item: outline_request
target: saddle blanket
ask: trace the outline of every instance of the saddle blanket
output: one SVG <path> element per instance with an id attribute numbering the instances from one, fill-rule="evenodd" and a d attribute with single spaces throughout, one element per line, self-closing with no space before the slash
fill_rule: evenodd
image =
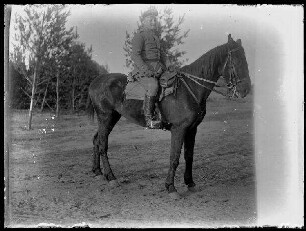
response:
<path id="1" fill-rule="evenodd" d="M 124 94 L 125 92 L 125 99 L 129 99 L 144 100 L 146 91 L 145 90 L 142 84 L 141 84 L 137 81 L 133 81 L 135 82 L 128 82 L 125 89 Z M 166 96 L 172 94 L 175 90 L 174 86 L 173 86 L 166 88 L 162 88 L 162 90 L 158 92 L 159 96 L 159 101 L 160 101 Z"/>

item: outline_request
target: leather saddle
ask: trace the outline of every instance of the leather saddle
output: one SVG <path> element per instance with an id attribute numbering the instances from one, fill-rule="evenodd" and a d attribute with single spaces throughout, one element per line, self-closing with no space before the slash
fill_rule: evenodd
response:
<path id="1" fill-rule="evenodd" d="M 159 101 L 161 101 L 164 97 L 176 92 L 176 89 L 178 85 L 178 76 L 176 71 L 165 71 L 161 76 L 159 79 L 160 89 L 158 93 L 158 94 Z M 131 99 L 144 100 L 145 94 L 145 90 L 141 84 L 137 81 L 129 81 L 126 86 L 125 91 L 125 99 Z"/>

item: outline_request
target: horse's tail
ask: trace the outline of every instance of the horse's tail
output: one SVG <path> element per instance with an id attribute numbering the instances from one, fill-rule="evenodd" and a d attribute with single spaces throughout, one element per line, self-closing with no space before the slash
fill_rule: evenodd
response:
<path id="1" fill-rule="evenodd" d="M 87 100 L 86 111 L 90 120 L 93 121 L 94 119 L 94 114 L 95 112 L 91 97 L 90 96 L 89 91 L 88 93 Z"/>

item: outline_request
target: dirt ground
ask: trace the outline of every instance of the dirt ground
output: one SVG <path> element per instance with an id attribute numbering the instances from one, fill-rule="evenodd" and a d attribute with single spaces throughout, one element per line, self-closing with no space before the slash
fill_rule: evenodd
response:
<path id="1" fill-rule="evenodd" d="M 176 187 L 183 199 L 173 201 L 167 194 L 164 185 L 169 164 L 170 132 L 159 130 L 146 130 L 122 118 L 115 127 L 109 138 L 109 159 L 114 173 L 118 179 L 120 187 L 111 189 L 103 178 L 94 176 L 91 171 L 92 163 L 92 138 L 97 128 L 97 122 L 91 123 L 85 115 L 62 115 L 57 118 L 50 112 L 33 114 L 33 130 L 27 132 L 27 111 L 14 111 L 11 115 L 11 141 L 9 165 L 10 186 L 9 190 L 10 214 L 9 227 L 58 226 L 67 227 L 78 226 L 101 227 L 204 227 L 247 226 L 256 224 L 256 211 L 254 153 L 253 104 L 252 95 L 240 101 L 230 101 L 223 99 L 212 99 L 207 102 L 207 114 L 198 129 L 195 148 L 193 174 L 198 191 L 191 193 L 184 184 L 183 179 L 185 161 L 182 154 L 175 178 Z"/>

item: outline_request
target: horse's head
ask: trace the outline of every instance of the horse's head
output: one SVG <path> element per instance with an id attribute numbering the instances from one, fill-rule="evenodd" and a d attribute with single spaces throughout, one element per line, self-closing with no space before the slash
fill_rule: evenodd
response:
<path id="1" fill-rule="evenodd" d="M 246 59 L 244 50 L 241 43 L 241 40 L 239 39 L 236 41 L 233 40 L 230 34 L 228 36 L 227 50 L 228 48 L 226 59 L 221 72 L 222 76 L 224 77 L 228 87 L 230 97 L 237 97 L 244 98 L 250 91 L 251 87 L 251 83 L 249 75 L 248 65 Z"/>

